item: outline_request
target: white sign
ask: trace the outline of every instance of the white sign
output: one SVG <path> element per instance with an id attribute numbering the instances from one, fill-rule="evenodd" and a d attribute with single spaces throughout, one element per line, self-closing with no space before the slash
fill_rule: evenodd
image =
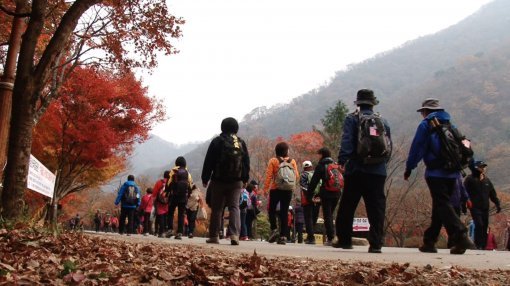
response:
<path id="1" fill-rule="evenodd" d="M 353 231 L 369 231 L 370 227 L 370 225 L 368 219 L 369 218 L 354 218 L 353 221 Z"/>
<path id="2" fill-rule="evenodd" d="M 27 181 L 27 188 L 42 194 L 51 198 L 53 197 L 54 188 L 56 176 L 50 171 L 40 162 L 32 155 L 30 155 L 29 171 Z"/>

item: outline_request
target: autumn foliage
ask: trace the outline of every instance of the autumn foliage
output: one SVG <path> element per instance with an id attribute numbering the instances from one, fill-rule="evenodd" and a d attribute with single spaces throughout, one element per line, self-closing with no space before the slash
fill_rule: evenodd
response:
<path id="1" fill-rule="evenodd" d="M 152 124 L 163 119 L 165 115 L 161 103 L 147 96 L 147 91 L 131 73 L 121 74 L 111 74 L 91 68 L 77 68 L 62 89 L 62 96 L 51 105 L 36 127 L 34 133 L 32 152 L 52 170 L 58 170 L 58 175 L 56 184 L 57 198 L 59 199 L 70 193 L 99 185 L 123 170 L 125 158 L 130 154 L 134 142 L 139 142 L 147 137 Z"/>

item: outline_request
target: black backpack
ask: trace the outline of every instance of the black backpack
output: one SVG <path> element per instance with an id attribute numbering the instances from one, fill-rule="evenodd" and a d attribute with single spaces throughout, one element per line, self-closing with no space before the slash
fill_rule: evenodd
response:
<path id="1" fill-rule="evenodd" d="M 390 157 L 392 148 L 390 139 L 385 126 L 383 118 L 377 113 L 364 113 L 360 111 L 353 113 L 358 116 L 359 122 L 358 129 L 357 158 L 361 159 L 363 164 L 378 164 L 387 161 Z"/>
<path id="2" fill-rule="evenodd" d="M 242 139 L 241 139 L 235 135 L 228 136 L 220 136 L 222 139 L 222 149 L 219 155 L 219 159 L 215 167 L 213 174 L 214 178 L 224 181 L 236 181 L 241 179 L 243 167 L 242 162 L 243 156 L 244 154 L 242 146 Z"/>
<path id="3" fill-rule="evenodd" d="M 187 196 L 188 192 L 190 188 L 189 179 L 189 175 L 188 171 L 184 168 L 179 168 L 174 171 L 174 172 L 172 176 L 171 189 L 173 195 L 177 197 L 180 197 Z"/>
<path id="4" fill-rule="evenodd" d="M 437 133 L 440 141 L 440 154 L 435 154 L 442 159 L 438 167 L 448 170 L 455 171 L 460 171 L 464 177 L 465 175 L 464 169 L 468 167 L 469 162 L 472 160 L 474 153 L 471 147 L 470 141 L 453 125 L 449 121 L 442 123 L 435 117 L 434 117 L 429 121 L 432 131 Z"/>
<path id="5" fill-rule="evenodd" d="M 124 204 L 129 205 L 137 205 L 138 201 L 137 193 L 136 191 L 136 187 L 133 185 L 128 185 L 124 192 L 123 196 L 123 200 Z"/>

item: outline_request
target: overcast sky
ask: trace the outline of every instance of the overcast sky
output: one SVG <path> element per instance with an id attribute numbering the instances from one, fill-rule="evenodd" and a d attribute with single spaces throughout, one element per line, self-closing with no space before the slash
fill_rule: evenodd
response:
<path id="1" fill-rule="evenodd" d="M 143 81 L 149 88 L 149 93 L 164 100 L 169 120 L 156 126 L 152 132 L 166 140 L 179 144 L 196 141 L 204 141 L 219 133 L 222 118 L 231 116 L 241 121 L 244 115 L 259 106 L 271 106 L 278 103 L 284 103 L 326 83 L 333 77 L 336 71 L 343 70 L 349 64 L 360 62 L 377 54 L 399 46 L 410 40 L 436 32 L 455 24 L 476 11 L 491 0 L 431 0 L 425 1 L 391 0 L 379 1 L 372 0 L 168 0 L 168 6 L 172 14 L 183 17 L 187 23 L 182 27 L 183 37 L 175 42 L 180 54 L 160 58 L 159 66 L 152 75 L 144 75 Z"/>

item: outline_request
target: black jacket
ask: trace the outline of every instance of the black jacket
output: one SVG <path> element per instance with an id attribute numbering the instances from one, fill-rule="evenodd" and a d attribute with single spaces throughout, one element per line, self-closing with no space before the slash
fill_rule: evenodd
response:
<path id="1" fill-rule="evenodd" d="M 214 170 L 220 159 L 220 155 L 222 151 L 225 138 L 230 135 L 222 133 L 211 141 L 205 157 L 201 178 L 203 183 L 206 184 L 211 180 L 216 181 L 229 182 L 214 176 Z M 240 179 L 243 183 L 247 183 L 249 179 L 250 166 L 250 162 L 248 150 L 246 144 L 242 139 L 238 137 L 238 138 L 241 143 L 243 151 L 242 164 L 242 174 Z"/>
<path id="2" fill-rule="evenodd" d="M 324 183 L 326 180 L 326 169 L 328 164 L 335 163 L 331 157 L 327 157 L 322 159 L 321 159 L 315 168 L 312 178 L 308 187 L 309 190 L 315 190 L 318 183 L 322 180 Z M 324 186 L 325 184 L 323 183 L 320 188 L 319 195 L 322 198 L 335 198 L 340 197 L 341 192 L 335 192 L 327 191 Z M 312 200 L 313 194 L 307 194 L 307 199 Z"/>
<path id="3" fill-rule="evenodd" d="M 488 177 L 486 177 L 482 180 L 475 176 L 469 174 L 464 181 L 464 185 L 474 208 L 484 210 L 489 210 L 489 198 L 499 209 L 500 202 L 497 196 L 496 192 L 492 183 Z"/>

